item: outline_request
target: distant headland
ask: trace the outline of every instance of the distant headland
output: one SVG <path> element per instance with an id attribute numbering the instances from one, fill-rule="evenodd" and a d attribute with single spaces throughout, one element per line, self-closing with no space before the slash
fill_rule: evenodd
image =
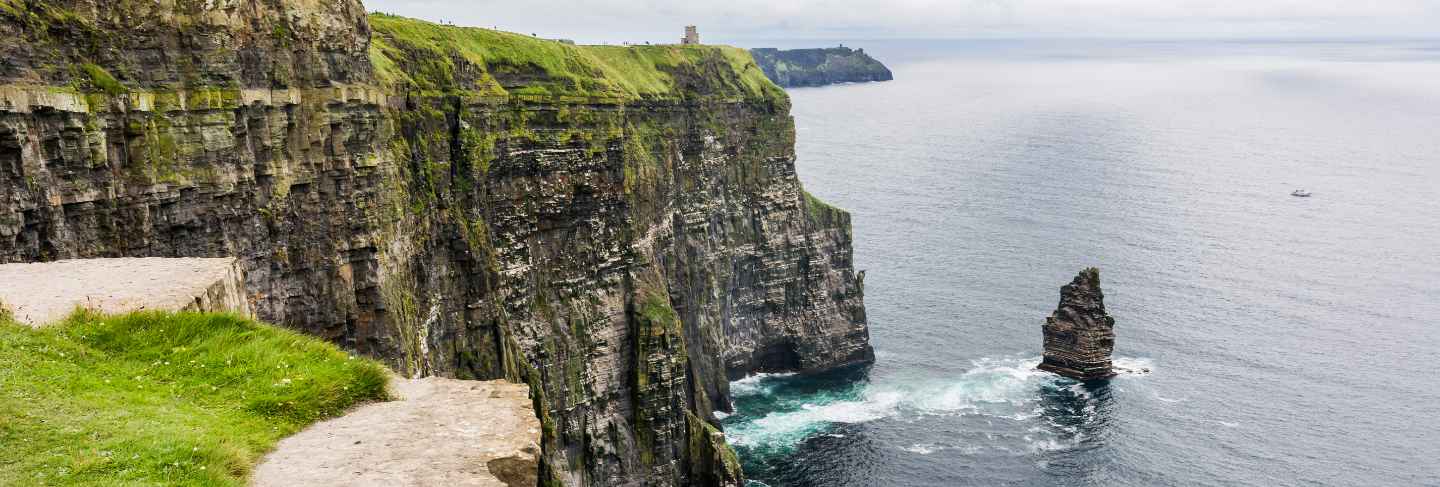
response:
<path id="1" fill-rule="evenodd" d="M 841 46 L 832 48 L 782 50 L 773 48 L 757 48 L 750 51 L 766 76 L 781 87 L 799 87 L 820 86 L 839 83 L 856 82 L 890 81 L 894 77 L 887 67 L 867 54 L 863 49 L 854 49 Z"/>

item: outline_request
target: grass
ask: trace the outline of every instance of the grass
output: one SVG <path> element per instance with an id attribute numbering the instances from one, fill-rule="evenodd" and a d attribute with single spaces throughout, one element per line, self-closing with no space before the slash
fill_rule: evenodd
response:
<path id="1" fill-rule="evenodd" d="M 579 46 L 540 38 L 481 28 L 448 26 L 386 14 L 371 14 L 369 20 L 374 32 L 370 56 L 380 81 L 422 91 L 447 92 L 463 91 L 478 95 L 555 97 L 563 96 L 625 100 L 671 98 L 694 95 L 694 86 L 686 83 L 681 72 L 709 83 L 707 95 L 734 98 L 782 99 L 785 93 L 766 78 L 747 51 L 729 46 Z M 520 80 L 505 87 L 507 78 Z"/>
<path id="2" fill-rule="evenodd" d="M 806 209 L 811 221 L 826 227 L 831 226 L 839 217 L 839 215 L 844 215 L 845 211 L 831 205 L 816 197 L 807 191 L 802 189 Z"/>
<path id="3" fill-rule="evenodd" d="M 128 90 L 105 69 L 93 63 L 84 63 L 79 66 L 84 75 L 89 79 L 90 84 L 94 89 L 112 96 L 116 96 L 126 93 Z"/>
<path id="4" fill-rule="evenodd" d="M 170 485 L 244 486 L 252 466 L 279 440 L 318 420 L 336 415 L 359 403 L 385 399 L 386 372 L 379 364 L 349 356 L 330 344 L 286 330 L 229 315 L 147 312 L 108 317 L 78 312 L 63 323 L 37 330 L 0 318 L 0 443 L 0 485 L 102 485 L 111 486 Z"/>

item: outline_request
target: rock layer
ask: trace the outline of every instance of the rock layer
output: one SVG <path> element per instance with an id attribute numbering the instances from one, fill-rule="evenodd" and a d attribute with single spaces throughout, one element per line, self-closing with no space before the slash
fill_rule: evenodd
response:
<path id="1" fill-rule="evenodd" d="M 853 49 L 845 47 L 829 48 L 782 50 L 771 48 L 759 48 L 750 50 L 757 62 L 768 78 L 783 87 L 799 87 L 820 86 L 839 83 L 888 81 L 894 79 L 891 70 L 870 56 L 862 49 Z"/>
<path id="2" fill-rule="evenodd" d="M 758 371 L 817 371 L 871 360 L 860 279 L 852 264 L 849 215 L 807 195 L 796 178 L 789 101 L 742 50 L 712 46 L 576 46 L 487 30 L 441 26 L 381 14 L 364 17 L 357 1 L 135 2 L 0 0 L 0 36 L 20 41 L 0 45 L 0 262 L 129 256 L 237 256 L 245 272 L 245 291 L 259 318 L 324 337 L 385 361 L 407 374 L 527 382 L 541 426 L 540 481 L 546 485 L 740 485 L 740 470 L 711 413 L 730 408 L 727 379 Z"/>
<path id="3" fill-rule="evenodd" d="M 1111 359 L 1115 336 L 1113 331 L 1114 319 L 1107 314 L 1104 305 L 1098 268 L 1086 268 L 1073 281 L 1061 288 L 1061 297 L 1059 305 L 1043 326 L 1044 340 L 1044 358 L 1038 368 L 1079 380 L 1092 380 L 1108 378 L 1114 376 Z"/>

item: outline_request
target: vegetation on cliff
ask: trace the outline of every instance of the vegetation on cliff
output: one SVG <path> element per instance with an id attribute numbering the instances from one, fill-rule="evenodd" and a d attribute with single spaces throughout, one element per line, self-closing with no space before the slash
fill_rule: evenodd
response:
<path id="1" fill-rule="evenodd" d="M 371 14 L 370 23 L 375 32 L 370 45 L 370 59 L 381 82 L 424 92 L 458 92 L 479 96 L 568 97 L 609 100 L 674 99 L 699 95 L 735 99 L 784 97 L 778 88 L 770 82 L 745 50 L 724 46 L 582 46 L 482 28 L 449 26 L 385 14 Z"/>
<path id="2" fill-rule="evenodd" d="M 0 34 L 13 33 L 22 41 L 0 47 L 15 69 L 0 69 L 0 101 L 12 87 L 21 112 L 0 114 L 0 161 L 12 161 L 25 177 L 0 180 L 15 196 L 0 206 L 0 258 L 11 261 L 120 255 L 241 255 L 258 315 L 384 360 L 409 373 L 529 383 L 542 429 L 542 485 L 736 485 L 741 474 L 710 413 L 729 404 L 727 375 L 763 370 L 821 370 L 866 354 L 862 297 L 850 258 L 848 216 L 803 194 L 794 174 L 794 130 L 785 92 L 767 79 L 746 51 L 720 46 L 581 46 L 483 29 L 446 26 L 380 14 L 365 16 L 358 0 L 241 2 L 247 9 L 207 3 L 76 0 L 66 5 L 105 36 L 90 38 L 57 19 L 42 33 L 0 11 Z M 44 0 L 0 0 L 29 17 Z M 771 361 L 768 350 L 791 350 L 785 362 Z"/>
<path id="3" fill-rule="evenodd" d="M 228 315 L 154 312 L 112 316 L 78 313 L 62 324 L 37 330 L 0 318 L 0 426 L 0 485 L 243 485 L 253 464 L 281 438 L 359 403 L 385 398 L 386 373 L 377 363 L 352 357 L 319 339 Z"/>

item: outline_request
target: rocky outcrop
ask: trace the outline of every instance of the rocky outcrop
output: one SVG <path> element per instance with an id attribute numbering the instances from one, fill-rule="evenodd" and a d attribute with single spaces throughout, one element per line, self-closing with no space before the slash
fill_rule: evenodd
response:
<path id="1" fill-rule="evenodd" d="M 1079 380 L 1092 380 L 1108 378 L 1114 376 L 1111 359 L 1115 336 L 1113 331 L 1114 319 L 1107 314 L 1104 305 L 1098 268 L 1087 268 L 1079 273 L 1073 281 L 1061 288 L 1061 299 L 1058 307 L 1043 327 L 1044 339 L 1044 358 L 1038 368 Z"/>
<path id="2" fill-rule="evenodd" d="M 838 83 L 888 81 L 894 79 L 891 71 L 881 63 L 865 53 L 863 49 L 853 49 L 845 47 L 830 48 L 783 50 L 771 48 L 759 48 L 750 50 L 756 61 L 768 78 L 783 87 L 801 87 L 820 86 Z"/>
<path id="3" fill-rule="evenodd" d="M 143 310 L 221 312 L 252 316 L 244 288 L 243 271 L 235 258 L 111 258 L 56 261 L 52 262 L 0 264 L 0 303 L 18 322 L 38 326 L 61 321 L 78 307 L 106 313 L 120 313 Z"/>
<path id="4" fill-rule="evenodd" d="M 252 475 L 251 487 L 443 486 L 462 487 L 533 487 L 537 485 L 540 428 L 525 386 L 501 381 L 465 381 L 431 377 L 422 379 L 391 379 L 390 388 L 395 400 L 365 405 L 340 417 L 320 422 L 282 441 L 263 460 Z"/>
<path id="5" fill-rule="evenodd" d="M 0 35 L 21 41 L 0 46 L 0 262 L 119 256 L 237 256 L 245 272 L 245 291 L 259 318 L 311 333 L 381 359 L 408 374 L 527 382 L 541 427 L 540 481 L 547 485 L 740 485 L 739 469 L 712 413 L 729 408 L 728 378 L 759 371 L 817 371 L 871 360 L 861 284 L 851 259 L 849 215 L 806 196 L 795 175 L 792 126 L 787 99 L 742 50 L 710 46 L 577 46 L 480 29 L 448 27 L 383 15 L 363 17 L 356 1 L 131 2 L 0 0 Z"/>

